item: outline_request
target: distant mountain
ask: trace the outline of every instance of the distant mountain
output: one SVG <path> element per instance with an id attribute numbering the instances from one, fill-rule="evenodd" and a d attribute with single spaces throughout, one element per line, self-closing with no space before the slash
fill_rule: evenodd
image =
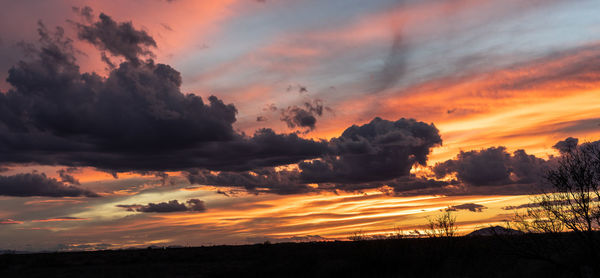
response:
<path id="1" fill-rule="evenodd" d="M 469 236 L 483 236 L 502 235 L 520 235 L 524 233 L 518 230 L 510 229 L 500 226 L 494 226 L 492 227 L 488 227 L 476 230 L 466 235 Z"/>

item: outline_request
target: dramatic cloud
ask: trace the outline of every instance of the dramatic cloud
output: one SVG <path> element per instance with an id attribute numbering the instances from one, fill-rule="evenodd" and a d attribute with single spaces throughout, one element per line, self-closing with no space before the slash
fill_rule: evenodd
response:
<path id="1" fill-rule="evenodd" d="M 135 64 L 139 64 L 139 56 L 154 56 L 148 48 L 157 46 L 155 40 L 143 30 L 136 30 L 133 26 L 131 22 L 117 23 L 110 17 L 102 13 L 99 16 L 99 21 L 89 25 L 77 24 L 78 30 L 78 37 L 95 45 L 100 49 L 107 51 L 113 55 L 122 57 Z M 85 16 L 91 16 L 91 10 L 88 6 L 80 11 Z"/>
<path id="2" fill-rule="evenodd" d="M 488 186 L 514 184 L 528 184 L 540 181 L 546 161 L 542 159 L 528 154 L 523 150 L 517 150 L 512 155 L 507 152 L 505 147 L 492 147 L 487 149 L 476 151 L 460 152 L 456 159 L 452 159 L 436 165 L 433 168 L 437 178 L 442 178 L 451 174 L 455 174 L 458 180 L 468 185 L 475 186 Z"/>
<path id="3" fill-rule="evenodd" d="M 558 142 L 552 147 L 556 149 L 561 153 L 565 153 L 570 151 L 576 148 L 579 140 L 577 138 L 569 137 L 564 140 Z"/>
<path id="4" fill-rule="evenodd" d="M 462 195 L 466 194 L 477 195 L 497 194 L 501 195 L 528 194 L 537 194 L 541 191 L 554 190 L 546 178 L 547 172 L 551 167 L 556 167 L 559 157 L 550 155 L 548 159 L 544 159 L 528 154 L 523 150 L 516 150 L 512 154 L 507 152 L 505 147 L 491 147 L 483 150 L 461 151 L 456 158 L 436 164 L 432 169 L 437 179 L 446 179 L 453 178 L 457 179 L 453 182 L 456 186 L 443 188 L 437 192 L 427 191 L 428 194 Z M 581 148 L 595 144 L 600 144 L 600 141 L 591 142 L 578 145 L 578 138 L 569 137 L 564 140 L 558 142 L 553 146 L 560 151 L 562 155 L 567 151 L 577 148 Z M 514 206 L 509 209 L 519 208 Z"/>
<path id="5" fill-rule="evenodd" d="M 445 211 L 449 211 L 466 210 L 473 212 L 481 212 L 488 207 L 486 207 L 482 205 L 473 203 L 464 203 L 466 204 L 454 205 L 456 206 L 451 206 L 445 209 Z"/>
<path id="6" fill-rule="evenodd" d="M 189 211 L 198 212 L 202 212 L 206 211 L 206 206 L 205 208 L 204 202 L 198 199 L 190 199 L 184 203 L 180 203 L 176 200 L 172 200 L 167 202 L 155 203 L 150 203 L 146 205 L 139 205 L 135 204 L 131 205 L 117 205 L 117 207 L 125 208 L 128 211 L 132 211 L 150 213 L 159 213 L 182 212 Z"/>
<path id="7" fill-rule="evenodd" d="M 299 163 L 299 167 L 302 171 L 300 175 L 301 180 L 307 183 L 359 183 L 390 180 L 399 177 L 408 176 L 411 168 L 414 164 L 426 165 L 427 157 L 432 147 L 441 145 L 442 141 L 438 131 L 433 124 L 428 124 L 411 119 L 400 119 L 396 121 L 391 121 L 375 118 L 370 123 L 360 126 L 355 125 L 345 130 L 340 137 L 335 138 L 330 141 L 330 146 L 332 153 L 316 160 Z"/>
<path id="8" fill-rule="evenodd" d="M 0 195 L 21 197 L 36 196 L 59 197 L 76 197 L 80 196 L 91 197 L 96 197 L 100 196 L 91 191 L 77 187 L 64 184 L 53 178 L 48 178 L 45 174 L 29 173 L 24 174 L 19 174 L 11 176 L 0 176 Z"/>
<path id="9" fill-rule="evenodd" d="M 296 106 L 286 108 L 282 113 L 281 121 L 285 121 L 289 128 L 302 127 L 306 127 L 311 130 L 315 128 L 316 119 L 311 112 Z"/>
<path id="10" fill-rule="evenodd" d="M 307 132 L 315 129 L 316 122 L 318 117 L 322 116 L 324 108 L 322 101 L 317 99 L 311 102 L 305 102 L 302 107 L 296 106 L 290 106 L 285 109 L 281 109 L 281 116 L 280 120 L 286 123 L 289 128 L 294 128 L 298 127 L 303 128 L 307 128 Z"/>
<path id="11" fill-rule="evenodd" d="M 0 95 L 0 163 L 31 163 L 72 166 L 91 166 L 111 172 L 180 170 L 190 168 L 204 168 L 214 170 L 249 170 L 261 167 L 288 164 L 320 156 L 327 151 L 327 143 L 303 139 L 294 134 L 277 134 L 269 129 L 260 129 L 253 136 L 237 133 L 232 125 L 236 120 L 236 108 L 213 96 L 209 97 L 207 103 L 200 97 L 192 94 L 186 95 L 180 92 L 181 74 L 166 64 L 156 64 L 151 60 L 135 63 L 128 61 L 122 63 L 105 78 L 92 73 L 80 73 L 75 57 L 71 41 L 63 35 L 62 28 L 53 35 L 40 23 L 41 46 L 33 60 L 20 62 L 10 69 L 7 81 L 14 88 Z M 90 35 L 101 49 L 106 48 L 128 56 L 145 54 L 138 50 L 148 39 L 127 39 L 129 35 L 143 38 L 144 32 L 133 29 L 130 24 L 116 24 L 108 16 L 102 16 L 103 21 L 90 26 L 80 25 L 80 31 Z M 125 41 L 137 46 L 118 48 Z M 109 39 L 109 35 L 115 35 L 114 41 Z"/>
<path id="12" fill-rule="evenodd" d="M 369 123 L 361 126 L 353 126 L 345 130 L 341 136 L 328 141 L 329 151 L 317 159 L 300 162 L 297 169 L 292 170 L 286 169 L 262 168 L 247 172 L 232 172 L 188 171 L 188 179 L 193 183 L 208 185 L 241 187 L 252 192 L 271 192 L 281 194 L 286 194 L 325 190 L 336 190 L 357 191 L 385 186 L 392 187 L 396 193 L 426 188 L 438 188 L 450 184 L 445 181 L 439 181 L 417 178 L 409 173 L 414 164 L 425 165 L 431 148 L 441 144 L 441 138 L 435 126 L 411 119 L 402 119 L 391 121 L 376 118 Z M 318 187 L 308 185 L 318 183 Z"/>

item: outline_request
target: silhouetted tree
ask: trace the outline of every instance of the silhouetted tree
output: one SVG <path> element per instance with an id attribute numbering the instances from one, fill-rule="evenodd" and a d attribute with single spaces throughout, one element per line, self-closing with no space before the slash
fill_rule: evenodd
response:
<path id="1" fill-rule="evenodd" d="M 600 225 L 600 143 L 594 142 L 576 146 L 562 152 L 555 165 L 551 166 L 544 177 L 549 189 L 543 191 L 540 195 L 533 197 L 532 206 L 523 214 L 516 213 L 513 223 L 517 229 L 525 232 L 543 234 L 546 246 L 541 245 L 536 248 L 530 248 L 529 253 L 543 258 L 545 253 L 562 254 L 563 259 L 568 257 L 581 267 L 578 271 L 598 273 L 599 246 L 598 233 Z M 579 244 L 575 246 L 566 243 L 566 239 L 571 237 L 562 233 L 566 231 L 571 231 Z M 557 262 L 557 258 L 552 258 L 546 256 L 545 260 Z M 555 252 L 547 252 L 551 249 L 558 250 Z"/>
<path id="2" fill-rule="evenodd" d="M 564 152 L 555 165 L 548 170 L 545 179 L 551 190 L 533 198 L 534 202 L 538 205 L 528 209 L 527 214 L 518 217 L 523 220 L 529 219 L 531 221 L 518 221 L 522 228 L 529 232 L 540 232 L 544 233 L 559 232 L 566 230 L 573 231 L 584 239 L 595 240 L 595 233 L 600 227 L 600 182 L 600 144 L 594 143 L 587 143 Z"/>
<path id="3" fill-rule="evenodd" d="M 457 228 L 456 223 L 456 216 L 452 215 L 450 211 L 447 211 L 439 215 L 434 218 L 428 218 L 428 223 L 427 228 L 425 231 L 426 235 L 430 237 L 452 237 L 456 235 Z"/>
<path id="4" fill-rule="evenodd" d="M 353 241 L 364 241 L 369 239 L 369 237 L 366 233 L 361 230 L 355 232 L 347 238 L 350 240 Z"/>

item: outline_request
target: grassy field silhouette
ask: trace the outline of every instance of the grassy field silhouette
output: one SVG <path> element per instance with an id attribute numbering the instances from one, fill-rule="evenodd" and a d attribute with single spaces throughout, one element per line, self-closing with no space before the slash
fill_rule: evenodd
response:
<path id="1" fill-rule="evenodd" d="M 529 246 L 549 245 L 552 239 L 540 234 L 532 235 L 456 237 L 446 238 L 412 238 L 377 240 L 263 244 L 248 245 L 130 250 L 107 250 L 103 251 L 27 254 L 8 254 L 0 256 L 0 276 L 5 277 L 154 277 L 217 277 L 587 277 L 584 266 L 577 266 L 577 249 L 565 249 L 558 251 L 549 248 L 544 252 L 557 252 L 549 255 L 562 259 L 564 264 L 575 266 L 571 268 L 549 262 L 540 257 L 530 256 L 520 250 Z M 573 234 L 564 234 L 562 239 L 567 243 L 573 239 Z"/>

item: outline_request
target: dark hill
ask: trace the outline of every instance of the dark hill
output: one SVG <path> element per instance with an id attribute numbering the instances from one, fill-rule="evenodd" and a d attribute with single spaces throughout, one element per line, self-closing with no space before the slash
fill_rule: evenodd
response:
<path id="1" fill-rule="evenodd" d="M 469 236 L 484 236 L 503 235 L 501 236 L 510 235 L 521 235 L 524 233 L 523 232 L 516 230 L 507 228 L 500 226 L 492 226 L 494 227 L 489 227 L 478 229 L 466 235 Z"/>
<path id="2" fill-rule="evenodd" d="M 421 277 L 571 277 L 569 270 L 535 258 L 521 256 L 511 246 L 527 246 L 528 242 L 538 244 L 540 240 L 545 241 L 544 237 L 526 235 L 501 237 L 473 237 L 358 241 L 262 244 L 239 246 L 226 246 L 130 250 L 116 250 L 85 252 L 27 254 L 10 254 L 0 255 L 0 277 L 198 277 Z M 566 259 L 572 259 L 577 257 L 571 256 Z"/>

